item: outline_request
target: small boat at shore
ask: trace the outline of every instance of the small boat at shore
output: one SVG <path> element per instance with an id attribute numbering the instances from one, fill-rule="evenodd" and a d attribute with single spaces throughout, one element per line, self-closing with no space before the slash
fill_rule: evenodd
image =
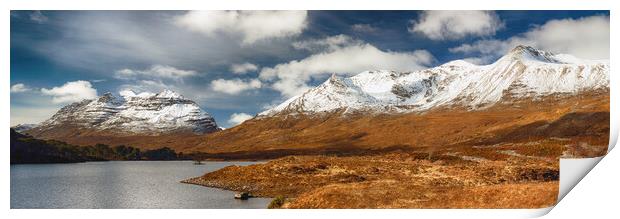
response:
<path id="1" fill-rule="evenodd" d="M 204 163 L 203 162 L 199 160 L 195 160 L 193 164 L 196 165 L 204 165 Z"/>
<path id="2" fill-rule="evenodd" d="M 247 192 L 238 192 L 240 193 L 236 193 L 234 196 L 235 199 L 246 200 L 250 198 L 252 196 Z"/>

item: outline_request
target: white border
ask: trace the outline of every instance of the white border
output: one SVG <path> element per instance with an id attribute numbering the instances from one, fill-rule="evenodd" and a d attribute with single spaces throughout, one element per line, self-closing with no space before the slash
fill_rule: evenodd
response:
<path id="1" fill-rule="evenodd" d="M 575 187 L 545 218 L 555 218 L 559 219 L 576 218 L 614 218 L 609 215 L 617 215 L 618 203 L 617 198 L 620 197 L 620 186 L 617 185 L 620 180 L 620 175 L 618 175 L 618 167 L 620 167 L 620 150 L 613 150 L 584 178 Z"/>
<path id="2" fill-rule="evenodd" d="M 10 95 L 9 91 L 10 81 L 8 77 L 10 70 L 8 57 L 10 49 L 9 34 L 10 17 L 9 10 L 161 10 L 175 10 L 192 9 L 197 10 L 248 9 L 309 10 L 420 10 L 471 10 L 476 9 L 499 10 L 612 10 L 611 22 L 612 24 L 611 39 L 615 39 L 618 35 L 613 25 L 618 23 L 613 14 L 617 7 L 611 0 L 585 1 L 581 0 L 550 0 L 546 1 L 534 0 L 519 0 L 515 1 L 501 0 L 475 0 L 459 1 L 437 0 L 430 1 L 360 0 L 325 0 L 303 1 L 279 0 L 239 0 L 217 1 L 192 0 L 174 1 L 157 0 L 137 1 L 110 0 L 104 1 L 55 0 L 1 0 L 2 10 L 1 14 L 2 42 L 0 51 L 4 51 L 0 64 L 3 68 L 5 80 L 0 86 L 5 92 L 0 92 L 3 101 L 1 121 L 5 124 L 10 124 L 9 101 Z M 315 218 L 324 216 L 370 218 L 384 217 L 393 218 L 409 218 L 413 216 L 427 218 L 504 218 L 541 216 L 552 209 L 518 210 L 412 210 L 407 209 L 395 210 L 280 210 L 276 211 L 266 210 L 29 210 L 7 210 L 9 218 L 61 217 L 66 218 L 101 218 L 135 216 L 146 216 L 156 218 L 186 217 L 191 218 L 195 217 L 234 218 L 241 217 L 264 218 Z M 614 109 L 619 109 L 617 101 L 611 98 L 611 135 L 615 146 L 618 130 L 618 118 Z M 4 131 L 1 135 L 4 148 L 0 162 L 5 164 L 9 163 L 9 133 Z M 1 182 L 4 197 L 1 201 L 6 210 L 10 207 L 8 193 L 10 184 L 9 177 L 5 177 Z M 612 97 L 618 93 L 618 78 L 612 71 L 611 76 Z M 610 60 L 617 56 L 618 46 L 612 40 Z M 9 176 L 9 164 L 2 168 L 3 176 Z M 598 200 L 585 200 L 590 203 Z M 571 209 L 578 212 L 582 209 Z"/>

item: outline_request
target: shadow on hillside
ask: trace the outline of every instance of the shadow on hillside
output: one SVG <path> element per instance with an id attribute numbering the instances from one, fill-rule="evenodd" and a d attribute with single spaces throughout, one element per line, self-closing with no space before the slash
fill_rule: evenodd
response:
<path id="1" fill-rule="evenodd" d="M 609 112 L 590 112 L 588 113 L 570 113 L 565 115 L 554 121 L 538 121 L 517 127 L 512 127 L 496 132 L 495 137 L 479 141 L 478 144 L 495 144 L 503 142 L 519 142 L 544 138 L 571 138 L 578 137 L 603 138 L 608 139 L 609 135 L 609 128 L 610 116 Z"/>

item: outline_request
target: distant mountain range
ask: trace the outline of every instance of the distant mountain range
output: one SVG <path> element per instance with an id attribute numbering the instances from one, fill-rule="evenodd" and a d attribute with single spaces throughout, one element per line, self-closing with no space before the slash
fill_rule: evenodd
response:
<path id="1" fill-rule="evenodd" d="M 517 46 L 494 63 L 487 65 L 475 65 L 459 59 L 424 71 L 400 72 L 381 70 L 366 71 L 351 77 L 332 76 L 322 84 L 265 111 L 237 126 L 224 130 L 218 127 L 214 119 L 193 101 L 171 91 L 164 91 L 159 94 L 123 92 L 120 97 L 107 93 L 97 99 L 83 101 L 65 106 L 49 119 L 25 132 L 38 138 L 62 140 L 72 144 L 89 145 L 100 143 L 111 145 L 125 144 L 145 148 L 158 148 L 167 146 L 181 152 L 199 151 L 225 154 L 230 157 L 266 157 L 293 154 L 321 153 L 331 151 L 384 150 L 388 148 L 401 148 L 453 144 L 503 138 L 505 134 L 533 124 L 542 124 L 535 133 L 520 135 L 514 138 L 563 136 L 572 130 L 560 128 L 553 132 L 544 128 L 559 121 L 554 127 L 569 127 L 567 118 L 578 120 L 596 132 L 582 132 L 587 138 L 604 136 L 608 129 L 609 95 L 609 60 L 586 60 L 563 54 L 554 54 L 526 46 Z"/>
<path id="2" fill-rule="evenodd" d="M 475 65 L 462 60 L 452 61 L 437 67 L 413 72 L 400 72 L 381 70 L 363 72 L 351 77 L 343 78 L 333 75 L 326 82 L 267 111 L 260 113 L 261 116 L 270 116 L 286 114 L 327 112 L 342 110 L 346 111 L 407 112 L 418 112 L 443 107 L 461 106 L 470 109 L 480 109 L 502 101 L 524 98 L 538 98 L 549 95 L 573 95 L 583 91 L 609 88 L 609 60 L 584 60 L 565 54 L 557 55 L 525 46 L 518 46 L 491 65 Z"/>
<path id="3" fill-rule="evenodd" d="M 37 124 L 20 124 L 13 126 L 10 128 L 19 133 L 23 133 L 39 125 Z"/>
<path id="4" fill-rule="evenodd" d="M 605 152 L 609 134 L 609 60 L 586 60 L 563 54 L 554 54 L 526 46 L 518 46 L 490 65 L 475 65 L 462 60 L 452 61 L 430 69 L 408 72 L 377 70 L 363 72 L 351 77 L 340 77 L 333 75 L 322 84 L 284 102 L 237 126 L 202 137 L 200 141 L 187 142 L 182 150 L 221 153 L 225 157 L 249 158 L 254 157 L 268 158 L 293 154 L 336 154 L 369 153 L 394 150 L 432 150 L 437 147 L 473 146 L 503 142 L 536 141 L 559 139 L 574 139 L 576 143 L 556 142 L 578 148 L 582 145 L 596 145 L 587 150 L 575 149 L 577 156 L 597 156 Z"/>

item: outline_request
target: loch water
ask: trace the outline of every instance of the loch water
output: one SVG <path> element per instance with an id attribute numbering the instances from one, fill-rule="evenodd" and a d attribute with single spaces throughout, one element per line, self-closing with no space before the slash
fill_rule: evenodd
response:
<path id="1" fill-rule="evenodd" d="M 204 165 L 194 165 L 192 161 L 110 161 L 106 162 L 95 162 L 60 164 L 30 164 L 10 165 L 10 208 L 45 208 L 97 209 L 137 208 L 194 209 L 266 208 L 270 200 L 266 198 L 252 198 L 248 200 L 237 200 L 233 198 L 234 192 L 225 190 L 181 183 L 181 180 L 202 175 L 230 165 L 250 165 L 256 162 L 204 162 Z"/>

